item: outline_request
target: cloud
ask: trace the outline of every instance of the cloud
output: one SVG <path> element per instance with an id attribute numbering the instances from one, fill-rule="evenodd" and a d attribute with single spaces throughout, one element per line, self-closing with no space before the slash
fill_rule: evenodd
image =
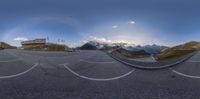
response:
<path id="1" fill-rule="evenodd" d="M 132 24 L 131 25 L 135 24 L 135 21 L 129 21 L 128 24 Z"/>
<path id="2" fill-rule="evenodd" d="M 90 37 L 89 36 L 90 40 L 95 41 L 102 43 L 112 43 L 112 41 L 103 37 L 99 37 L 91 36 Z"/>
<path id="3" fill-rule="evenodd" d="M 112 28 L 115 28 L 113 29 L 120 27 L 116 25 L 112 26 Z"/>
<path id="4" fill-rule="evenodd" d="M 112 44 L 115 43 L 122 43 L 131 44 L 135 44 L 132 40 L 120 39 L 115 39 L 117 38 L 111 39 L 107 39 L 103 37 L 92 36 L 88 37 L 91 38 L 87 41 L 96 41 L 100 43 Z"/>
<path id="5" fill-rule="evenodd" d="M 24 37 L 17 37 L 12 40 L 17 41 L 25 41 L 29 39 L 25 37 Z"/>

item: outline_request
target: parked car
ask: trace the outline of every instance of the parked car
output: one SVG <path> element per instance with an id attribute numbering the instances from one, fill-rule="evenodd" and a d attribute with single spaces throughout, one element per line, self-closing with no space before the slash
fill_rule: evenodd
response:
<path id="1" fill-rule="evenodd" d="M 74 48 L 70 48 L 66 50 L 68 51 L 66 52 L 79 52 L 79 50 Z"/>
<path id="2" fill-rule="evenodd" d="M 4 50 L 4 47 L 0 47 L 0 50 Z"/>
<path id="3" fill-rule="evenodd" d="M 71 48 L 67 49 L 67 52 L 75 52 L 75 49 Z"/>

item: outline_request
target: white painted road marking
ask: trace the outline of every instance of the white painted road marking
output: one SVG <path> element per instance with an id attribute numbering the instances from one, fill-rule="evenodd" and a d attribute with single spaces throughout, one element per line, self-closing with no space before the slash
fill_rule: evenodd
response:
<path id="1" fill-rule="evenodd" d="M 188 78 L 192 78 L 199 79 L 200 77 L 200 76 L 194 76 L 182 73 L 175 70 L 171 68 L 169 68 L 171 71 L 177 74 Z"/>
<path id="2" fill-rule="evenodd" d="M 79 60 L 83 62 L 91 63 L 104 64 L 109 64 L 118 63 L 115 61 L 109 61 L 105 62 L 107 61 L 102 62 L 94 61 L 89 61 L 81 59 Z"/>
<path id="3" fill-rule="evenodd" d="M 2 61 L 0 61 L 1 62 L 14 62 L 20 60 L 18 59 L 14 59 L 14 60 Z"/>
<path id="4" fill-rule="evenodd" d="M 48 58 L 64 58 L 71 57 L 76 56 L 74 57 L 81 55 L 79 54 L 75 54 L 77 53 L 73 54 L 75 53 L 71 54 L 66 53 L 68 54 L 64 53 L 65 55 L 66 56 L 61 55 L 63 56 L 40 56 L 32 54 L 22 53 L 20 53 L 18 54 L 28 56 L 35 57 Z M 12 55 L 16 57 L 19 55 Z M 86 53 L 81 53 L 84 54 Z"/>
<path id="5" fill-rule="evenodd" d="M 157 63 L 157 61 L 152 54 L 151 57 L 155 63 L 156 61 Z"/>
<path id="6" fill-rule="evenodd" d="M 32 66 L 32 67 L 25 71 L 14 75 L 4 76 L 0 76 L 0 79 L 10 78 L 14 78 L 15 77 L 20 76 L 27 73 L 33 69 L 40 64 L 38 63 L 34 63 L 36 64 Z"/>
<path id="7" fill-rule="evenodd" d="M 115 80 L 125 77 L 129 75 L 136 70 L 132 70 L 129 72 L 120 76 L 115 77 L 111 78 L 100 79 L 98 78 L 92 78 L 81 75 L 77 73 L 71 69 L 65 64 L 63 66 L 73 74 L 81 78 L 94 81 L 108 81 Z"/>

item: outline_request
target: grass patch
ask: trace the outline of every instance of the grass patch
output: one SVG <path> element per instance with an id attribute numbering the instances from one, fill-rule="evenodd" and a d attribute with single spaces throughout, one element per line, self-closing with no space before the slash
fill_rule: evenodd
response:
<path id="1" fill-rule="evenodd" d="M 0 42 L 0 46 L 6 49 L 16 49 L 17 47 L 16 46 L 12 46 L 4 42 Z"/>
<path id="2" fill-rule="evenodd" d="M 170 50 L 172 51 L 165 52 L 160 54 L 155 57 L 156 60 L 159 61 L 167 60 L 181 57 L 194 52 L 197 50 Z"/>

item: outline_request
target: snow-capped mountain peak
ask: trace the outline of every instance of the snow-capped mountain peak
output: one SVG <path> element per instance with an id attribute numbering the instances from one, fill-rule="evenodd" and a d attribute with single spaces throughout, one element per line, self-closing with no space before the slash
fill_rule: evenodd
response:
<path id="1" fill-rule="evenodd" d="M 130 51 L 139 51 L 143 50 L 148 53 L 151 54 L 157 54 L 159 53 L 164 49 L 168 47 L 164 46 L 160 46 L 155 44 L 151 45 L 143 45 L 145 46 L 132 44 L 122 43 L 111 43 L 107 44 L 109 43 L 105 43 L 95 41 L 91 41 L 87 42 L 85 45 L 84 43 L 85 47 L 87 43 L 87 46 L 92 46 L 93 50 L 94 48 L 97 49 L 110 48 L 118 46 L 116 47 L 120 48 Z"/>

